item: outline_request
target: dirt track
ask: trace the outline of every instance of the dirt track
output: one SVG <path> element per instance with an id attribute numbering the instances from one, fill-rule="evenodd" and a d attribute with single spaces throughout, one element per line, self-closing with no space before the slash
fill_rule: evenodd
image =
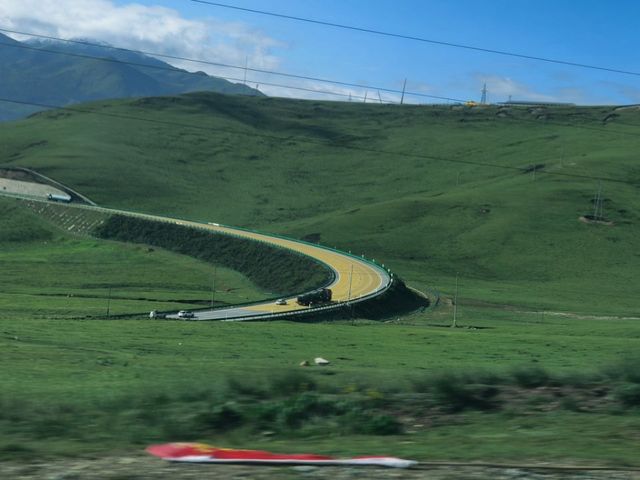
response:
<path id="1" fill-rule="evenodd" d="M 356 479 L 369 480 L 403 479 L 414 480 L 534 480 L 640 480 L 640 471 L 604 470 L 552 470 L 505 467 L 496 468 L 477 466 L 421 466 L 416 469 L 404 470 L 398 469 L 325 467 L 266 467 L 235 465 L 173 464 L 144 455 L 125 457 L 108 457 L 96 459 L 62 459 L 44 463 L 21 463 L 7 462 L 0 465 L 0 478 L 22 480 L 143 480 L 160 479 L 175 480 L 240 479 L 271 480 L 275 479 L 344 480 Z"/>

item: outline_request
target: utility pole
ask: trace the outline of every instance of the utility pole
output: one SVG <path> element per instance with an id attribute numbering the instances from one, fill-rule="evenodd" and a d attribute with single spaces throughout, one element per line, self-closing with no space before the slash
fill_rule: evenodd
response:
<path id="1" fill-rule="evenodd" d="M 600 182 L 599 180 L 598 191 L 594 200 L 594 213 L 593 217 L 595 221 L 600 219 L 599 213 L 601 214 L 602 207 L 601 209 L 602 200 L 601 195 L 602 191 L 602 187 L 601 180 Z"/>
<path id="2" fill-rule="evenodd" d="M 407 79 L 405 78 L 402 91 L 401 100 L 400 102 L 401 106 L 403 104 L 406 88 Z"/>
<path id="3" fill-rule="evenodd" d="M 458 281 L 459 273 L 456 273 L 455 289 L 453 309 L 453 319 L 452 328 L 456 328 L 457 326 L 457 308 L 458 286 Z"/>
<path id="4" fill-rule="evenodd" d="M 367 99 L 368 91 L 365 91 L 365 95 L 364 98 L 363 103 L 366 103 L 367 101 Z"/>
<path id="5" fill-rule="evenodd" d="M 108 292 L 107 310 L 106 314 L 108 319 L 110 316 L 110 311 L 111 293 L 112 289 L 110 286 Z"/>
<path id="6" fill-rule="evenodd" d="M 244 80 L 243 82 L 246 87 L 247 80 L 247 76 L 248 60 L 248 54 L 245 58 L 244 76 Z"/>
<path id="7" fill-rule="evenodd" d="M 212 285 L 211 296 L 211 308 L 214 308 L 215 296 L 215 288 L 217 272 L 217 266 L 214 266 L 214 273 Z"/>
<path id="8" fill-rule="evenodd" d="M 379 103 L 381 104 L 383 103 L 379 89 L 377 92 L 379 100 Z"/>

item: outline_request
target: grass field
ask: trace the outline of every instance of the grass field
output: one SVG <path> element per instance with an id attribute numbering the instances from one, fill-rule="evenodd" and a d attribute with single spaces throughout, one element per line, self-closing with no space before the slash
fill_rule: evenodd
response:
<path id="1" fill-rule="evenodd" d="M 498 312 L 488 309 L 475 308 L 464 312 L 459 319 L 461 326 L 474 328 L 444 328 L 444 322 L 433 323 L 425 313 L 406 318 L 406 324 L 358 323 L 354 326 L 345 322 L 313 324 L 279 322 L 255 323 L 239 323 L 112 320 L 108 322 L 58 321 L 54 332 L 46 319 L 21 319 L 4 322 L 3 352 L 13 352 L 14 378 L 4 382 L 3 392 L 18 396 L 48 393 L 62 399 L 78 386 L 78 374 L 83 377 L 83 395 L 101 398 L 111 391 L 116 393 L 152 387 L 167 391 L 180 384 L 216 384 L 229 376 L 255 374 L 256 380 L 271 372 L 295 367 L 303 360 L 323 356 L 333 361 L 330 378 L 340 384 L 365 383 L 384 386 L 399 380 L 398 387 L 409 377 L 426 373 L 485 369 L 503 372 L 517 366 L 538 364 L 555 373 L 583 371 L 591 372 L 624 358 L 633 357 L 640 344 L 640 333 L 634 320 L 601 321 L 546 318 L 542 320 L 536 315 Z M 65 366 L 55 372 L 33 360 L 37 351 L 40 359 L 48 358 Z M 101 368 L 100 359 L 108 359 L 109 368 Z M 25 382 L 24 378 L 34 378 L 34 382 Z"/>
<path id="2" fill-rule="evenodd" d="M 416 288 L 444 293 L 436 308 L 388 322 L 222 324 L 140 320 L 83 321 L 60 318 L 104 310 L 108 287 L 112 286 L 112 308 L 150 310 L 148 297 L 178 308 L 175 300 L 207 300 L 211 266 L 148 247 L 105 242 L 65 233 L 3 201 L 0 261 L 8 274 L 1 286 L 0 347 L 11 374 L 3 381 L 0 456 L 94 454 L 140 448 L 155 441 L 193 440 L 283 450 L 315 450 L 336 454 L 388 452 L 428 460 L 566 461 L 637 466 L 640 391 L 636 358 L 640 340 L 636 274 L 640 265 L 637 249 L 640 171 L 636 161 L 640 115 L 637 109 L 558 107 L 542 109 L 494 107 L 356 105 L 194 94 L 181 97 L 92 104 L 103 115 L 51 112 L 0 127 L 0 164 L 31 167 L 76 189 L 103 205 L 250 227 L 318 241 L 381 261 Z M 228 301 L 262 295 L 239 276 L 227 271 Z M 593 197 L 601 187 L 607 225 L 581 222 L 578 217 L 594 212 Z M 331 359 L 331 367 L 301 369 L 299 362 L 319 356 Z M 460 328 L 450 328 L 456 275 L 458 279 L 457 323 Z"/>
<path id="3" fill-rule="evenodd" d="M 13 373 L 3 380 L 0 455 L 8 457 L 18 450 L 28 455 L 89 454 L 139 449 L 151 442 L 185 440 L 214 442 L 218 444 L 301 451 L 312 449 L 342 455 L 353 453 L 389 453 L 389 441 L 395 454 L 426 460 L 440 459 L 535 461 L 570 461 L 594 464 L 638 465 L 633 441 L 640 425 L 636 407 L 622 406 L 616 393 L 621 385 L 638 385 L 637 366 L 635 360 L 622 370 L 636 376 L 626 380 L 606 373 L 605 367 L 619 365 L 621 359 L 637 351 L 640 337 L 633 320 L 603 321 L 532 318 L 531 314 L 498 314 L 490 309 L 466 310 L 459 320 L 462 326 L 475 328 L 443 328 L 421 314 L 404 319 L 407 324 L 361 323 L 213 323 L 162 321 L 60 321 L 29 319 L 3 320 L 0 342 L 5 365 L 11 365 Z M 475 403 L 464 390 L 476 384 L 481 392 L 491 388 L 499 392 L 495 406 Z M 452 391 L 433 386 L 441 374 L 447 383 L 457 374 L 470 378 Z M 319 355 L 332 360 L 330 367 L 302 369 L 296 365 Z M 503 379 L 521 370 L 527 374 L 516 389 Z M 397 424 L 378 423 L 379 415 L 399 420 L 402 430 L 386 432 Z M 547 367 L 541 381 L 537 366 Z"/>

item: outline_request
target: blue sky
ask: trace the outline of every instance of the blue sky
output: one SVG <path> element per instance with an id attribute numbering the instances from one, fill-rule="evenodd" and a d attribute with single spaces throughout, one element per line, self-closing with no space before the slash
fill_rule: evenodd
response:
<path id="1" fill-rule="evenodd" d="M 252 73 L 247 74 L 249 81 L 272 95 L 333 98 L 285 88 L 267 87 L 264 83 L 279 83 L 352 95 L 378 99 L 375 87 L 400 89 L 406 77 L 408 90 L 439 96 L 478 100 L 483 83 L 487 83 L 489 101 L 522 100 L 562 101 L 583 104 L 617 104 L 640 103 L 640 76 L 626 75 L 508 57 L 309 24 L 195 3 L 187 0 L 58 0 L 49 7 L 62 9 L 67 1 L 68 21 L 64 28 L 54 22 L 64 23 L 64 17 L 49 13 L 53 28 L 59 35 L 92 37 L 119 45 L 243 65 L 248 58 L 248 66 L 368 85 L 369 89 L 343 88 L 312 81 L 298 81 Z M 455 43 L 640 72 L 640 36 L 637 32 L 637 22 L 640 17 L 640 2 L 633 0 L 488 0 L 484 1 L 460 0 L 221 0 L 229 4 Z M 240 69 L 220 70 L 181 62 L 181 67 L 237 78 L 245 75 Z M 25 20 L 14 24 L 43 29 L 41 18 L 29 23 L 27 10 L 18 12 Z M 91 5 L 105 17 L 113 16 L 112 23 L 91 21 L 89 9 Z M 17 12 L 0 9 L 0 24 Z M 124 31 L 119 23 L 136 22 L 142 27 Z M 382 92 L 383 99 L 397 100 L 398 96 Z M 427 102 L 425 98 L 407 97 L 411 102 Z M 86 3 L 87 12 L 73 12 Z M 33 0 L 3 0 L 23 4 Z M 40 11 L 47 0 L 39 0 Z"/>

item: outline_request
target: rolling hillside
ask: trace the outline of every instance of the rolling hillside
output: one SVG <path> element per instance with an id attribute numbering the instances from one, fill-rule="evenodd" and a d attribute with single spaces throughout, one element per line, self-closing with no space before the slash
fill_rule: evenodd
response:
<path id="1" fill-rule="evenodd" d="M 36 215 L 14 200 L 0 198 L 0 322 L 0 343 L 9 375 L 3 384 L 0 451 L 4 469 L 35 472 L 32 461 L 70 471 L 64 459 L 76 457 L 134 459 L 129 471 L 148 471 L 134 456 L 149 444 L 179 440 L 275 450 L 349 454 L 393 452 L 416 460 L 628 466 L 639 465 L 634 438 L 639 428 L 638 307 L 635 278 L 640 262 L 638 252 L 638 110 L 595 108 L 422 107 L 305 102 L 198 93 L 175 97 L 97 102 L 64 111 L 42 112 L 27 120 L 0 125 L 0 165 L 29 166 L 83 192 L 101 204 L 281 232 L 376 257 L 415 286 L 453 293 L 458 274 L 458 328 L 450 328 L 452 308 L 447 297 L 435 308 L 381 323 L 357 319 L 309 324 L 276 321 L 259 323 L 158 321 L 145 320 L 76 321 L 68 316 L 104 316 L 107 296 L 112 295 L 112 312 L 137 311 L 161 304 L 175 309 L 208 299 L 212 265 L 144 245 L 102 241 L 62 231 L 79 224 L 62 205 L 50 204 Z M 225 271 L 220 301 L 239 301 L 239 296 L 265 296 L 236 272 Z M 331 360 L 330 366 L 300 368 L 300 362 L 320 355 Z M 598 190 L 602 199 L 602 222 L 589 222 Z"/>
<path id="2" fill-rule="evenodd" d="M 640 171 L 634 156 L 640 145 L 640 112 L 634 108 L 596 107 L 513 107 L 411 106 L 318 102 L 194 93 L 182 96 L 101 102 L 82 106 L 82 111 L 43 112 L 28 120 L 0 126 L 0 164 L 31 167 L 84 193 L 103 205 L 257 228 L 321 242 L 381 260 L 413 284 L 452 293 L 458 272 L 461 306 L 488 302 L 532 310 L 556 310 L 595 314 L 637 315 L 640 309 L 632 279 L 640 264 L 634 241 L 640 232 L 637 188 Z M 604 215 L 613 225 L 586 223 L 579 218 L 594 212 L 594 198 L 601 187 Z"/>
<path id="3" fill-rule="evenodd" d="M 201 73 L 192 74 L 146 55 L 104 47 L 62 42 L 41 41 L 18 42 L 0 33 L 0 64 L 4 65 L 0 72 L 0 96 L 21 101 L 57 105 L 67 105 L 92 100 L 163 95 L 197 91 L 211 91 L 231 94 L 262 95 L 259 91 L 241 84 L 237 84 Z M 20 118 L 44 109 L 36 106 L 0 103 L 0 121 Z M 107 62 L 86 57 L 104 57 L 115 61 Z M 48 50 L 43 52 L 35 49 Z"/>

